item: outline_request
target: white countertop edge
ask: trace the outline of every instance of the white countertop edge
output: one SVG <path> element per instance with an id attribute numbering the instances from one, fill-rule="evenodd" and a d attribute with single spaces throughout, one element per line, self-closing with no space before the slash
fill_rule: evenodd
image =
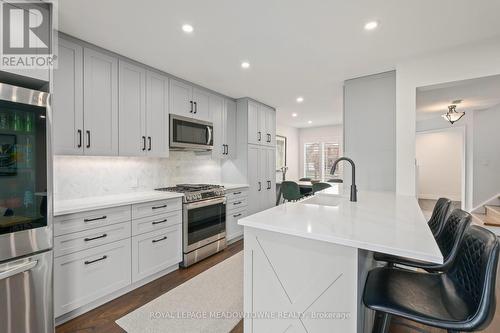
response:
<path id="1" fill-rule="evenodd" d="M 396 249 L 388 247 L 376 245 L 358 241 L 345 239 L 340 237 L 319 235 L 317 234 L 311 234 L 292 231 L 288 229 L 275 227 L 264 224 L 249 222 L 245 222 L 244 220 L 240 220 L 237 224 L 247 227 L 290 235 L 308 239 L 317 240 L 340 245 L 362 249 L 371 251 L 384 253 L 427 262 L 443 264 L 443 256 L 430 256 L 420 253 L 409 251 L 402 249 Z"/>
<path id="2" fill-rule="evenodd" d="M 182 193 L 151 191 L 147 192 L 144 192 L 117 194 L 112 195 L 82 198 L 66 200 L 54 200 L 54 209 L 53 216 L 58 216 L 96 210 L 122 206 L 161 200 L 165 200 L 184 197 Z"/>
<path id="3" fill-rule="evenodd" d="M 249 186 L 249 184 L 239 184 L 223 183 L 222 186 L 224 186 L 225 190 L 234 190 L 244 188 L 248 188 Z"/>

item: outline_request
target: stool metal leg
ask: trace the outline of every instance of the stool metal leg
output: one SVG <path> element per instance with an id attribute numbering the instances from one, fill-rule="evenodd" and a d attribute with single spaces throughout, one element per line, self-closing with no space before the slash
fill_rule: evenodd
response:
<path id="1" fill-rule="evenodd" d="M 375 315 L 375 319 L 374 324 L 372 331 L 372 333 L 388 333 L 391 319 L 391 315 L 387 314 L 389 313 L 379 312 L 377 311 Z"/>

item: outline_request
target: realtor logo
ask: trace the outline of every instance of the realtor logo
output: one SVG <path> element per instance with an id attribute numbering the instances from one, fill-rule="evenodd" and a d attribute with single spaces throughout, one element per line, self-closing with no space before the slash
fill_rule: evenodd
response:
<path id="1" fill-rule="evenodd" d="M 54 1 L 33 1 L 3 0 L 1 3 L 1 16 L 2 20 L 1 29 L 1 68 L 30 69 L 45 69 L 53 67 L 55 58 L 54 54 L 55 44 L 53 39 L 54 24 L 53 20 L 54 16 Z"/>

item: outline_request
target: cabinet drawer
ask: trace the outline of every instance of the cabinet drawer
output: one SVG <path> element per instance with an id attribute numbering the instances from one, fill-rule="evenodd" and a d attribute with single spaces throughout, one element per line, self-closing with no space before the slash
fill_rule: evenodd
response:
<path id="1" fill-rule="evenodd" d="M 242 189 L 227 191 L 226 193 L 226 197 L 228 201 L 244 197 L 248 197 L 248 193 L 249 193 L 247 188 L 243 189 Z"/>
<path id="2" fill-rule="evenodd" d="M 120 241 L 100 246 L 71 254 L 54 259 L 54 295 L 55 315 L 56 317 L 89 303 L 126 286 L 131 283 L 131 243 L 130 239 L 126 239 Z"/>
<path id="3" fill-rule="evenodd" d="M 130 221 L 131 217 L 131 212 L 130 205 L 123 206 L 97 210 L 54 217 L 54 236 L 58 236 L 70 233 L 82 231 L 122 222 Z"/>
<path id="4" fill-rule="evenodd" d="M 132 218 L 134 219 L 157 215 L 182 209 L 182 203 L 181 198 L 176 198 L 174 199 L 162 200 L 144 203 L 132 205 Z"/>
<path id="5" fill-rule="evenodd" d="M 247 197 L 238 197 L 240 198 L 235 198 L 231 200 L 228 200 L 227 205 L 226 203 L 227 211 L 232 211 L 237 210 L 241 208 L 245 207 L 248 205 L 248 201 Z"/>
<path id="6" fill-rule="evenodd" d="M 170 227 L 140 235 L 132 237 L 132 281 L 135 282 L 178 263 L 182 261 L 182 225 L 175 225 Z"/>
<path id="7" fill-rule="evenodd" d="M 139 219 L 134 219 L 132 222 L 132 234 L 133 236 L 165 228 L 174 225 L 182 223 L 182 211 L 175 211 L 171 212 L 152 216 Z"/>
<path id="8" fill-rule="evenodd" d="M 130 221 L 125 223 L 120 223 L 83 231 L 59 236 L 54 238 L 54 256 L 56 257 L 95 247 L 101 245 L 110 243 L 127 238 L 131 237 L 131 225 Z"/>
<path id="9" fill-rule="evenodd" d="M 227 213 L 226 218 L 226 239 L 229 241 L 242 235 L 243 235 L 243 227 L 237 224 L 238 220 L 246 216 L 247 216 L 248 212 L 246 207 L 241 209 Z"/>

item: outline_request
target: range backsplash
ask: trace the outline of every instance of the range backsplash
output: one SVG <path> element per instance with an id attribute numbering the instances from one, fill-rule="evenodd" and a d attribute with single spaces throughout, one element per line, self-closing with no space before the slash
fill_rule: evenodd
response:
<path id="1" fill-rule="evenodd" d="M 221 167 L 220 160 L 212 159 L 210 153 L 198 153 L 190 151 L 171 151 L 168 159 L 158 158 L 123 157 L 62 156 L 54 156 L 54 196 L 56 200 L 80 198 L 154 189 L 158 187 L 169 186 L 182 183 L 221 183 Z"/>

